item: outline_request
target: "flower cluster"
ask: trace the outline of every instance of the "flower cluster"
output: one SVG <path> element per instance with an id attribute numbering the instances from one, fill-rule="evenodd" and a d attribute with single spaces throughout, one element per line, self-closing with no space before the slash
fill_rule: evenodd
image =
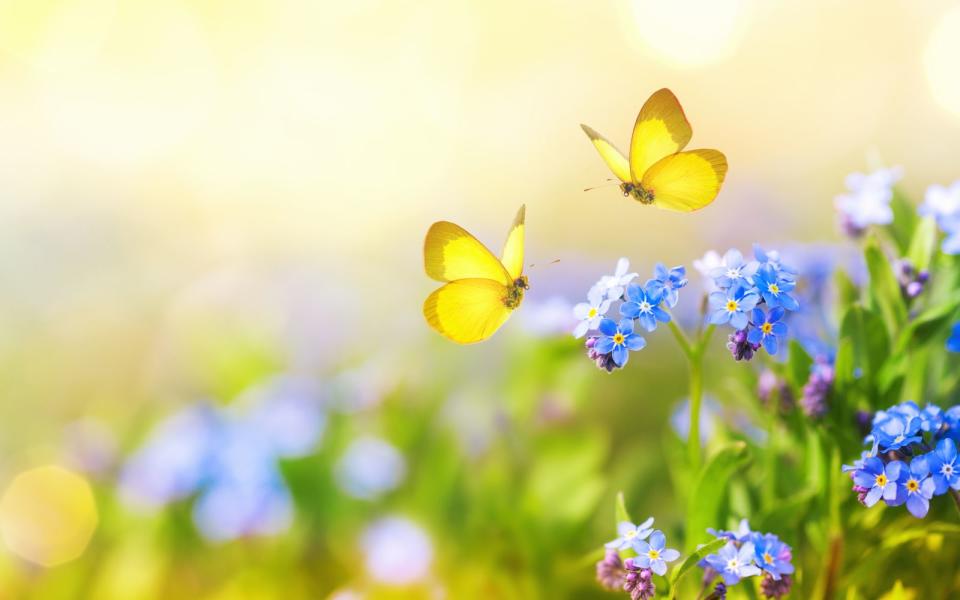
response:
<path id="1" fill-rule="evenodd" d="M 960 460 L 957 453 L 957 442 L 960 438 L 960 404 L 943 412 L 938 406 L 929 404 L 922 410 L 913 402 L 908 401 L 875 413 L 871 430 L 864 440 L 871 447 L 851 466 L 844 466 L 844 471 L 849 473 L 860 501 L 867 507 L 875 505 L 881 498 L 889 506 L 905 505 L 911 514 L 921 519 L 928 513 L 930 500 L 951 490 L 960 490 Z"/>
<path id="2" fill-rule="evenodd" d="M 944 186 L 935 184 L 928 187 L 923 204 L 919 207 L 918 211 L 921 216 L 934 218 L 938 226 L 946 235 L 941 247 L 944 253 L 953 255 L 960 254 L 960 180 L 948 186 Z"/>
<path id="3" fill-rule="evenodd" d="M 880 169 L 868 174 L 860 173 L 852 173 L 846 177 L 845 182 L 848 192 L 835 197 L 835 206 L 838 212 L 839 224 L 842 231 L 852 237 L 859 237 L 871 225 L 889 225 L 893 220 L 893 211 L 891 207 L 893 196 L 893 185 L 902 177 L 902 169 L 898 167 L 887 169 Z"/>
<path id="4" fill-rule="evenodd" d="M 652 579 L 653 574 L 664 576 L 667 570 L 667 563 L 677 560 L 681 554 L 676 550 L 666 547 L 666 538 L 662 531 L 652 529 L 653 518 L 649 518 L 639 525 L 624 520 L 617 525 L 617 538 L 606 544 L 606 555 L 597 565 L 597 580 L 605 587 L 612 590 L 621 589 L 629 593 L 632 600 L 646 600 L 654 597 L 656 587 Z M 620 552 L 631 552 L 636 555 L 623 560 L 621 557 Z"/>
<path id="5" fill-rule="evenodd" d="M 925 270 L 918 271 L 911 261 L 904 259 L 900 259 L 894 263 L 895 271 L 901 290 L 902 295 L 908 300 L 912 300 L 922 294 L 928 283 L 930 274 Z"/>
<path id="6" fill-rule="evenodd" d="M 727 588 L 736 584 L 745 578 L 758 575 L 762 575 L 761 590 L 766 598 L 779 598 L 789 593 L 792 583 L 791 575 L 794 571 L 791 547 L 779 539 L 775 534 L 750 531 L 748 522 L 744 518 L 736 532 L 708 529 L 709 533 L 728 541 L 717 553 L 708 555 L 700 562 L 700 566 L 706 569 L 705 578 L 705 585 L 709 585 L 718 577 L 722 580 L 714 589 L 713 597 L 725 597 Z"/>
<path id="7" fill-rule="evenodd" d="M 668 269 L 662 264 L 656 264 L 652 278 L 643 285 L 633 281 L 639 276 L 636 272 L 628 273 L 629 261 L 625 258 L 620 258 L 614 274 L 602 277 L 588 292 L 587 301 L 576 305 L 573 313 L 579 321 L 573 333 L 577 339 L 595 331 L 585 342 L 588 356 L 595 361 L 598 367 L 610 372 L 627 364 L 630 351 L 638 351 L 646 346 L 646 340 L 636 331 L 638 326 L 648 332 L 654 331 L 660 323 L 670 322 L 671 316 L 664 307 L 675 307 L 679 298 L 679 290 L 687 284 L 684 266 Z M 607 316 L 614 303 L 618 303 L 619 321 Z"/>
<path id="8" fill-rule="evenodd" d="M 700 263 L 709 279 L 708 288 L 716 290 L 709 294 L 708 322 L 715 325 L 730 325 L 735 331 L 729 337 L 727 346 L 736 360 L 750 360 L 762 346 L 770 355 L 776 355 L 785 341 L 788 329 L 783 319 L 786 311 L 795 311 L 799 309 L 799 303 L 791 293 L 796 286 L 796 272 L 782 263 L 777 252 L 766 252 L 756 244 L 754 250 L 754 260 L 747 261 L 740 252 L 734 249 L 729 250 L 718 263 L 705 256 Z"/>

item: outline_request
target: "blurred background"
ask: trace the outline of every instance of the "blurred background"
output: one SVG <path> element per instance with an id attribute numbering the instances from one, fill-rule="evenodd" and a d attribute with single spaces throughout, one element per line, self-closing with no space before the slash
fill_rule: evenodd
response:
<path id="1" fill-rule="evenodd" d="M 610 503 L 617 489 L 633 490 L 636 513 L 655 514 L 664 527 L 679 518 L 659 454 L 678 438 L 667 426 L 685 391 L 685 369 L 668 335 L 657 332 L 627 370 L 608 377 L 583 358 L 581 345 L 568 336 L 571 306 L 624 255 L 644 277 L 656 261 L 687 265 L 710 249 L 837 241 L 832 204 L 847 172 L 902 164 L 907 194 L 956 179 L 960 139 L 960 8 L 954 2 L 669 2 L 299 0 L 0 0 L 0 584 L 0 598 L 584 597 L 595 592 L 586 554 L 611 537 Z M 453 347 L 427 328 L 421 302 L 435 286 L 422 272 L 422 238 L 431 221 L 454 220 L 497 249 L 521 203 L 526 203 L 530 291 L 523 307 L 495 338 L 477 347 Z M 692 216 L 638 207 L 612 187 L 583 192 L 609 175 L 578 125 L 587 122 L 623 148 L 642 101 L 661 86 L 676 92 L 694 128 L 692 147 L 718 148 L 728 156 L 730 174 L 715 204 Z M 712 392 L 736 397 L 732 382 Z"/>

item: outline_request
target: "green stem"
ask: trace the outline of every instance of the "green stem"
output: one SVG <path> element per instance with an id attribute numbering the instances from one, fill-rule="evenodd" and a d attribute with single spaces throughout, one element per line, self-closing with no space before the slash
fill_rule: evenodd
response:
<path id="1" fill-rule="evenodd" d="M 682 351 L 688 360 L 692 360 L 692 354 L 694 350 L 688 338 L 681 328 L 676 323 L 671 314 L 671 318 L 667 323 L 668 326 L 675 338 Z"/>
<path id="2" fill-rule="evenodd" d="M 691 354 L 689 363 L 690 373 L 690 401 L 689 405 L 690 411 L 688 443 L 688 458 L 694 473 L 699 472 L 701 455 L 700 442 L 700 416 L 702 400 L 702 356 L 699 351 Z"/>

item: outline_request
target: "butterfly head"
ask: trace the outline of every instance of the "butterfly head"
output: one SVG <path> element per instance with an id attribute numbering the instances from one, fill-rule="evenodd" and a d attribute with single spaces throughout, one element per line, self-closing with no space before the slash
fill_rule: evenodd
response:
<path id="1" fill-rule="evenodd" d="M 529 289 L 529 285 L 527 277 L 524 275 L 520 275 L 508 289 L 506 297 L 504 299 L 504 305 L 510 309 L 514 309 L 518 307 L 522 301 L 525 290 Z"/>
<path id="2" fill-rule="evenodd" d="M 655 201 L 655 196 L 652 190 L 648 190 L 640 185 L 626 182 L 619 185 L 625 197 L 631 197 L 639 202 L 643 204 L 651 204 Z"/>

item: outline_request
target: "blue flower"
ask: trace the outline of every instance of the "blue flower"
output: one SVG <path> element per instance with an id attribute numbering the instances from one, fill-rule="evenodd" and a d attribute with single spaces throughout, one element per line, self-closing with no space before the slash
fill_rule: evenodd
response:
<path id="1" fill-rule="evenodd" d="M 940 433 L 939 435 L 950 438 L 959 444 L 960 444 L 960 405 L 956 405 L 943 412 L 943 423 L 945 427 Z"/>
<path id="2" fill-rule="evenodd" d="M 929 477 L 929 464 L 926 456 L 917 456 L 911 462 L 908 469 L 902 467 L 898 481 L 898 492 L 895 504 L 901 504 L 905 498 L 908 511 L 918 518 L 923 518 L 929 510 L 929 501 L 933 496 L 936 487 L 933 479 Z"/>
<path id="3" fill-rule="evenodd" d="M 621 298 L 624 292 L 624 287 L 639 275 L 635 272 L 627 273 L 629 266 L 629 260 L 622 256 L 618 261 L 615 271 L 613 275 L 603 276 L 596 285 L 602 292 L 604 299 L 617 300 Z"/>
<path id="4" fill-rule="evenodd" d="M 780 346 L 780 339 L 787 334 L 787 325 L 780 320 L 784 314 L 784 308 L 778 307 L 773 309 L 765 316 L 763 310 L 755 307 L 752 312 L 752 323 L 754 327 L 748 332 L 747 341 L 753 344 L 762 344 L 770 355 L 776 355 Z"/>
<path id="5" fill-rule="evenodd" d="M 755 549 L 755 556 L 756 564 L 763 570 L 769 573 L 775 580 L 779 580 L 781 576 L 793 573 L 794 568 L 791 562 L 792 558 L 792 552 L 790 547 L 779 539 L 776 535 L 770 534 L 763 535 L 755 534 L 752 539 Z"/>
<path id="6" fill-rule="evenodd" d="M 953 352 L 960 352 L 960 321 L 959 323 L 954 324 L 952 329 L 951 334 L 946 343 L 946 350 Z"/>
<path id="7" fill-rule="evenodd" d="M 743 543 L 739 550 L 733 542 L 729 542 L 715 554 L 710 554 L 705 559 L 706 563 L 722 576 L 724 583 L 728 586 L 737 584 L 743 578 L 760 574 L 761 570 L 754 564 L 755 549 L 753 543 L 749 542 Z"/>
<path id="8" fill-rule="evenodd" d="M 711 312 L 708 322 L 719 325 L 728 323 L 737 330 L 742 330 L 749 324 L 748 313 L 759 303 L 760 297 L 755 291 L 738 286 L 724 292 L 720 291 L 710 294 L 709 301 Z"/>
<path id="9" fill-rule="evenodd" d="M 929 404 L 920 412 L 918 417 L 920 421 L 921 429 L 926 432 L 935 433 L 940 429 L 943 423 L 943 413 L 939 406 Z"/>
<path id="10" fill-rule="evenodd" d="M 754 278 L 754 282 L 759 292 L 768 305 L 775 307 L 781 306 L 787 310 L 794 311 L 799 310 L 799 302 L 788 293 L 794 289 L 796 284 L 791 278 L 786 277 L 777 271 L 770 265 L 766 265 L 757 272 Z"/>
<path id="11" fill-rule="evenodd" d="M 898 485 L 898 480 L 905 465 L 899 461 L 893 461 L 884 466 L 882 459 L 873 456 L 864 459 L 862 468 L 854 472 L 854 482 L 859 486 L 868 490 L 863 503 L 870 508 L 877 503 L 881 497 L 888 501 L 895 501 L 897 497 Z"/>
<path id="12" fill-rule="evenodd" d="M 751 286 L 753 282 L 752 278 L 759 266 L 759 263 L 752 261 L 748 263 L 744 261 L 742 254 L 736 249 L 731 249 L 723 256 L 723 266 L 712 268 L 710 275 L 720 289 L 726 289 L 739 286 Z"/>
<path id="13" fill-rule="evenodd" d="M 876 417 L 884 417 L 879 419 L 875 418 L 872 432 L 868 437 L 878 449 L 884 452 L 896 450 L 914 443 L 918 443 L 922 441 L 920 434 L 920 419 L 911 415 L 892 411 L 879 411 Z"/>
<path id="14" fill-rule="evenodd" d="M 651 534 L 649 542 L 645 541 L 638 541 L 632 546 L 639 556 L 633 559 L 635 565 L 643 569 L 650 569 L 656 574 L 661 576 L 665 574 L 667 569 L 666 563 L 674 561 L 679 558 L 680 554 L 676 549 L 665 548 L 665 536 L 661 531 L 657 530 Z"/>
<path id="15" fill-rule="evenodd" d="M 754 257 L 761 267 L 769 265 L 777 272 L 791 277 L 796 274 L 796 270 L 792 267 L 787 265 L 782 262 L 779 252 L 775 251 L 765 251 L 758 243 L 753 244 Z M 832 269 L 832 264 L 830 268 Z"/>
<path id="16" fill-rule="evenodd" d="M 649 332 L 655 331 L 658 322 L 670 322 L 670 315 L 660 307 L 661 297 L 661 290 L 655 290 L 648 284 L 646 290 L 637 284 L 630 284 L 625 292 L 627 300 L 620 307 L 621 315 L 633 319 L 639 319 L 641 325 Z"/>
<path id="17" fill-rule="evenodd" d="M 960 462 L 954 440 L 947 438 L 940 441 L 934 450 L 927 455 L 929 468 L 935 487 L 934 494 L 939 495 L 946 493 L 949 487 L 960 491 Z"/>
<path id="18" fill-rule="evenodd" d="M 893 221 L 893 212 L 890 204 L 893 197 L 893 184 L 902 176 L 902 171 L 898 166 L 890 169 L 880 169 L 869 174 L 855 173 L 848 175 L 845 182 L 850 193 L 840 195 L 835 198 L 835 205 L 841 217 L 842 226 L 851 234 L 856 235 L 861 233 L 870 225 L 887 225 Z"/>
<path id="19" fill-rule="evenodd" d="M 628 521 L 622 521 L 618 523 L 617 528 L 618 537 L 610 542 L 605 544 L 605 548 L 614 549 L 620 551 L 633 547 L 635 543 L 648 537 L 652 532 L 651 526 L 655 520 L 651 517 L 639 525 L 636 525 Z"/>
<path id="20" fill-rule="evenodd" d="M 622 367 L 627 363 L 630 350 L 636 351 L 645 347 L 646 343 L 644 338 L 633 332 L 634 325 L 632 319 L 622 319 L 619 324 L 610 319 L 603 319 L 600 324 L 599 329 L 602 335 L 596 343 L 595 350 L 601 354 L 612 353 L 612 357 L 617 367 Z"/>
<path id="21" fill-rule="evenodd" d="M 686 286 L 688 282 L 685 272 L 685 267 L 681 266 L 675 267 L 669 270 L 661 263 L 657 263 L 654 270 L 654 278 L 647 281 L 646 285 L 647 289 L 658 295 L 662 296 L 664 302 L 671 308 L 677 305 L 679 297 L 678 290 Z"/>

